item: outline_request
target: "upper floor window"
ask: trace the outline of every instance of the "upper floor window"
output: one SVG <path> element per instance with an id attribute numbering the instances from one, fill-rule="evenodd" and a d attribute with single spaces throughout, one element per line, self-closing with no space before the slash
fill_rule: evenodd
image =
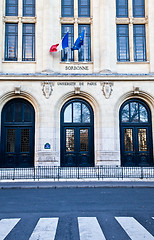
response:
<path id="1" fill-rule="evenodd" d="M 7 61 L 35 61 L 35 25 L 36 21 L 35 16 L 35 0 L 5 0 L 5 12 L 6 18 L 4 18 L 5 28 L 5 39 L 4 56 L 4 60 Z M 19 17 L 14 17 L 14 16 L 18 16 Z M 18 9 L 20 9 L 19 13 Z"/>
<path id="2" fill-rule="evenodd" d="M 128 17 L 128 0 L 116 0 L 116 16 L 119 18 L 124 18 Z"/>
<path id="3" fill-rule="evenodd" d="M 146 61 L 146 46 L 145 29 L 145 25 L 134 25 L 134 30 L 133 28 L 134 32 L 134 61 Z"/>
<path id="4" fill-rule="evenodd" d="M 89 0 L 61 0 L 61 17 L 66 19 L 62 19 L 61 29 L 62 37 L 61 35 L 62 39 L 68 31 L 69 35 L 68 40 L 68 45 L 69 47 L 62 50 L 61 55 L 61 61 L 69 62 L 72 61 L 86 62 L 91 61 L 91 31 L 92 19 L 90 18 L 91 14 L 90 13 L 90 9 L 91 1 Z M 81 42 L 82 40 L 82 44 L 78 44 L 81 46 L 76 46 L 76 50 L 74 45 L 79 38 Z M 79 35 L 83 34 L 82 37 Z M 62 23 L 65 22 L 65 24 Z"/>
<path id="5" fill-rule="evenodd" d="M 69 34 L 68 39 L 68 44 L 69 48 L 66 48 L 62 50 L 61 55 L 61 59 L 62 61 L 66 61 L 69 62 L 74 61 L 74 51 L 71 51 L 71 46 L 73 46 L 74 40 L 74 25 L 72 24 L 63 24 L 62 27 L 62 39 L 68 31 Z"/>
<path id="6" fill-rule="evenodd" d="M 61 13 L 62 17 L 73 17 L 74 15 L 74 0 L 62 0 L 61 5 Z"/>
<path id="7" fill-rule="evenodd" d="M 117 60 L 120 61 L 129 61 L 129 38 L 128 29 L 128 25 L 117 25 Z"/>
<path id="8" fill-rule="evenodd" d="M 5 11 L 5 15 L 8 16 L 18 16 L 18 0 L 6 0 Z"/>
<path id="9" fill-rule="evenodd" d="M 5 26 L 5 60 L 8 61 L 17 61 L 18 49 L 18 24 L 10 23 L 6 23 Z"/>
<path id="10" fill-rule="evenodd" d="M 145 0 L 116 0 L 117 6 L 116 5 L 117 15 L 117 20 L 116 18 L 117 26 L 117 60 L 123 62 L 121 61 L 142 62 L 147 61 L 148 57 L 148 53 L 146 43 L 147 43 L 146 38 L 146 32 L 147 26 L 146 22 L 147 14 L 145 6 Z M 129 3 L 129 8 L 128 5 L 128 1 Z"/>
<path id="11" fill-rule="evenodd" d="M 145 0 L 133 0 L 133 17 L 138 17 L 136 18 L 145 17 Z"/>
<path id="12" fill-rule="evenodd" d="M 83 31 L 84 30 L 85 30 L 84 37 L 84 43 L 79 50 L 79 54 L 78 59 L 80 61 L 84 61 L 86 62 L 91 61 L 91 38 L 90 29 L 90 25 L 86 24 L 88 25 L 80 25 L 78 26 L 78 30 L 79 36 Z"/>
<path id="13" fill-rule="evenodd" d="M 23 0 L 23 16 L 35 16 L 35 0 Z"/>
<path id="14" fill-rule="evenodd" d="M 64 17 L 74 17 L 74 5 L 78 5 L 78 17 L 90 17 L 90 0 L 61 0 L 61 16 Z"/>
<path id="15" fill-rule="evenodd" d="M 90 0 L 78 0 L 78 17 L 90 17 Z"/>
<path id="16" fill-rule="evenodd" d="M 35 24 L 31 24 L 27 23 L 29 24 L 23 24 L 23 45 L 22 49 L 23 51 L 22 50 L 23 55 L 22 60 L 25 61 L 35 61 Z"/>

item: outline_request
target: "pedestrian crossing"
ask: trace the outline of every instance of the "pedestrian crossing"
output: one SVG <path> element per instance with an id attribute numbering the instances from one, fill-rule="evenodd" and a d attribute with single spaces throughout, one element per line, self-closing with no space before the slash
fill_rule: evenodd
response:
<path id="1" fill-rule="evenodd" d="M 78 217 L 77 219 L 79 236 L 79 240 L 108 240 L 105 233 L 103 231 L 103 224 L 107 224 L 102 222 L 101 227 L 98 220 L 96 217 Z M 125 232 L 127 234 L 128 238 L 126 236 L 126 239 L 137 240 L 154 240 L 154 237 L 145 227 L 134 218 L 132 217 L 113 217 L 116 221 Z M 56 234 L 59 222 L 59 218 L 40 218 L 36 224 L 29 238 L 29 240 L 55 240 L 56 236 Z M 14 229 L 18 224 L 21 220 L 20 218 L 13 218 L 9 219 L 1 219 L 0 222 L 0 240 L 4 240 L 7 237 L 7 239 L 12 239 L 8 237 L 8 236 Z M 16 240 L 20 240 L 17 238 L 13 239 Z M 154 217 L 151 218 L 154 219 Z"/>

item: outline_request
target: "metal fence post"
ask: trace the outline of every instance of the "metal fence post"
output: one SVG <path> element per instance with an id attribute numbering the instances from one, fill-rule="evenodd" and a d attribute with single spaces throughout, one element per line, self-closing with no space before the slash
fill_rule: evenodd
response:
<path id="1" fill-rule="evenodd" d="M 98 181 L 100 178 L 99 174 L 100 176 L 99 172 L 99 168 L 100 169 L 98 165 Z"/>
<path id="2" fill-rule="evenodd" d="M 15 180 L 15 167 L 13 170 L 13 179 L 11 180 Z"/>
<path id="3" fill-rule="evenodd" d="M 37 171 L 37 177 L 39 182 L 39 174 L 40 170 L 39 172 L 40 166 L 38 166 Z"/>
<path id="4" fill-rule="evenodd" d="M 78 180 L 80 178 L 79 173 L 79 167 L 77 167 L 78 171 Z"/>
<path id="5" fill-rule="evenodd" d="M 58 177 L 57 178 L 59 182 L 59 169 L 60 167 L 58 165 Z"/>
<path id="6" fill-rule="evenodd" d="M 141 167 L 141 179 L 143 179 L 143 167 Z"/>
<path id="7" fill-rule="evenodd" d="M 123 179 L 123 166 L 122 168 L 122 181 Z"/>
<path id="8" fill-rule="evenodd" d="M 34 175 L 33 173 L 34 179 L 35 182 L 35 165 L 33 169 L 34 169 Z"/>

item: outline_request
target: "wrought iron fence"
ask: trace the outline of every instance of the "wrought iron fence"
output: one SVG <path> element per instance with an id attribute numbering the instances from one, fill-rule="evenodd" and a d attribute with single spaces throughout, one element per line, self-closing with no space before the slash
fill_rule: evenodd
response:
<path id="1" fill-rule="evenodd" d="M 110 166 L 88 167 L 59 167 L 43 166 L 39 166 L 41 167 L 27 168 L 0 168 L 0 180 L 7 180 L 28 179 L 32 179 L 36 180 L 43 179 L 52 179 L 56 180 L 63 179 L 96 179 L 100 180 L 108 178 L 112 178 L 123 179 L 128 178 L 149 179 L 153 179 L 154 177 L 154 167 L 118 167 Z"/>

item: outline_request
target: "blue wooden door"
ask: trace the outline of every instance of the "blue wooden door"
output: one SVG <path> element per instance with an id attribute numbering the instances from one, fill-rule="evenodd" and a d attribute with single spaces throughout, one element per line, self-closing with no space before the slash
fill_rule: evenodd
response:
<path id="1" fill-rule="evenodd" d="M 94 153 L 93 130 L 93 113 L 91 108 L 87 102 L 83 101 L 80 99 L 75 99 L 65 104 L 62 110 L 61 115 L 61 166 L 80 167 L 87 167 L 94 166 Z"/>
<path id="2" fill-rule="evenodd" d="M 1 167 L 30 167 L 34 166 L 34 118 L 35 120 L 34 110 L 31 104 L 26 101 L 22 99 L 17 99 L 10 101 L 4 108 L 2 112 L 2 130 L 1 149 L 1 153 L 2 157 L 1 162 Z"/>
<path id="3" fill-rule="evenodd" d="M 151 166 L 154 164 L 153 160 L 153 156 L 152 135 L 151 116 L 150 111 L 146 104 L 143 102 L 137 99 L 132 99 L 123 104 L 123 105 L 120 112 L 120 121 L 121 149 L 121 156 L 122 166 Z"/>

